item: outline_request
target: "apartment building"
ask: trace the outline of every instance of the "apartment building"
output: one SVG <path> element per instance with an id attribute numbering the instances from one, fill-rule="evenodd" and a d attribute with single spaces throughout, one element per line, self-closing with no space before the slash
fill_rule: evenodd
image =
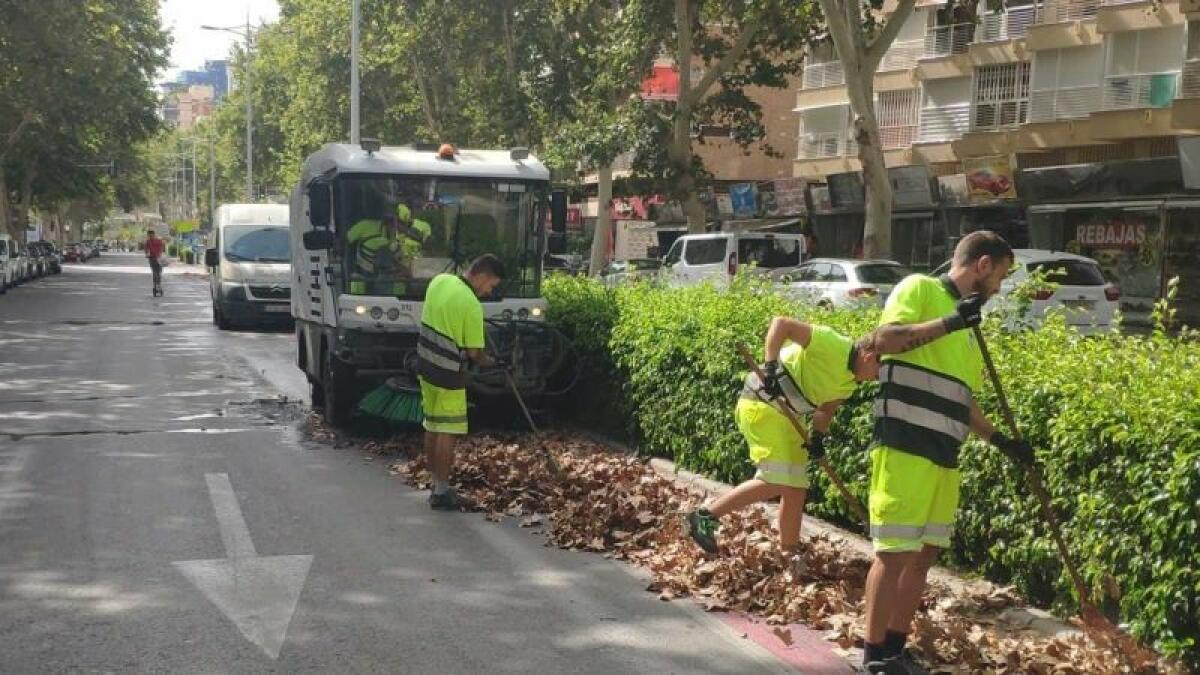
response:
<path id="1" fill-rule="evenodd" d="M 938 264 L 958 236 L 978 228 L 997 229 L 1024 246 L 1075 250 L 1100 260 L 1110 278 L 1121 285 L 1127 313 L 1144 315 L 1171 276 L 1182 276 L 1184 301 L 1200 314 L 1200 183 L 1185 176 L 1192 143 L 1181 139 L 1200 135 L 1200 0 L 1015 0 L 999 11 L 920 0 L 875 74 L 876 108 L 887 165 L 896 187 L 895 257 L 917 266 Z M 861 183 L 842 68 L 830 46 L 813 49 L 797 95 L 799 138 L 794 175 L 828 184 L 813 191 L 814 223 L 839 242 L 861 235 Z"/>

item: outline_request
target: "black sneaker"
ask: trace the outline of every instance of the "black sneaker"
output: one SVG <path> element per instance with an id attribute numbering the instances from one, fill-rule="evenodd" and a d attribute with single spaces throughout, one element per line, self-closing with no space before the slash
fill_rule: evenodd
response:
<path id="1" fill-rule="evenodd" d="M 931 673 L 917 662 L 908 650 L 905 650 L 898 656 L 886 659 L 887 668 L 884 672 L 888 675 L 931 675 Z"/>
<path id="2" fill-rule="evenodd" d="M 459 502 L 456 492 L 452 488 L 440 494 L 431 493 L 428 500 L 431 509 L 438 510 L 454 510 L 458 508 Z"/>
<path id="3" fill-rule="evenodd" d="M 701 508 L 690 512 L 686 515 L 684 523 L 688 535 L 708 554 L 717 554 L 718 546 L 715 536 L 720 522 L 706 509 Z"/>
<path id="4" fill-rule="evenodd" d="M 885 661 L 872 661 L 863 664 L 862 668 L 857 672 L 863 675 L 885 675 L 888 671 L 888 663 Z"/>

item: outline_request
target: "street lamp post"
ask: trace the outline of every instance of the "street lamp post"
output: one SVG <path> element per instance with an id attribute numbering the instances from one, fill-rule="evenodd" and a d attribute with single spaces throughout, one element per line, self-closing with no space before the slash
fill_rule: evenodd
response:
<path id="1" fill-rule="evenodd" d="M 247 170 L 246 181 L 246 197 L 248 202 L 255 202 L 253 183 L 253 138 L 252 131 L 253 117 L 252 94 L 252 62 L 251 53 L 253 41 L 248 15 L 244 31 L 236 27 L 217 27 L 205 25 L 201 26 L 201 30 L 230 32 L 243 38 L 245 42 L 246 60 L 244 69 L 245 89 L 244 95 L 246 103 L 246 163 Z"/>
<path id="2" fill-rule="evenodd" d="M 352 0 L 351 54 L 351 100 L 350 141 L 352 145 L 358 146 L 361 140 L 360 131 L 360 34 L 361 12 L 361 0 Z"/>

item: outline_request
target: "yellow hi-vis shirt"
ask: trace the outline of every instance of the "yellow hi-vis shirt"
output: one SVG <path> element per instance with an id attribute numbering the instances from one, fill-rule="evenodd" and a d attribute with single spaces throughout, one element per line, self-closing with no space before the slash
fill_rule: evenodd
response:
<path id="1" fill-rule="evenodd" d="M 810 341 L 806 347 L 791 342 L 781 350 L 779 360 L 787 376 L 779 380 L 784 397 L 795 411 L 803 415 L 828 402 L 848 398 L 855 390 L 857 383 L 850 368 L 849 360 L 853 345 L 850 339 L 825 326 L 813 326 Z M 771 406 L 759 392 L 760 384 L 757 377 L 752 373 L 747 377 L 741 398 Z"/>
<path id="2" fill-rule="evenodd" d="M 884 356 L 879 378 L 881 386 L 875 405 L 875 439 L 882 445 L 924 457 L 942 467 L 957 468 L 958 451 L 968 434 L 973 393 L 982 386 L 982 355 L 972 330 L 960 330 L 904 353 Z M 880 325 L 899 324 L 917 324 L 937 319 L 954 313 L 959 291 L 947 279 L 914 274 L 901 281 L 892 292 L 881 316 Z"/>
<path id="3" fill-rule="evenodd" d="M 481 349 L 485 346 L 483 308 L 473 290 L 465 280 L 453 274 L 441 274 L 433 278 L 428 287 L 422 311 L 422 322 L 418 343 L 419 375 L 431 384 L 444 389 L 460 389 L 466 386 L 464 349 Z"/>

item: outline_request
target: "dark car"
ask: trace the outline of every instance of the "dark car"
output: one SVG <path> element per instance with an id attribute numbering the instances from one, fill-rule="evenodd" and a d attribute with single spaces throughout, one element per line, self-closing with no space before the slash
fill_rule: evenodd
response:
<path id="1" fill-rule="evenodd" d="M 86 258 L 82 245 L 78 243 L 68 243 L 64 251 L 64 259 L 66 262 L 75 263 L 84 262 Z"/>

